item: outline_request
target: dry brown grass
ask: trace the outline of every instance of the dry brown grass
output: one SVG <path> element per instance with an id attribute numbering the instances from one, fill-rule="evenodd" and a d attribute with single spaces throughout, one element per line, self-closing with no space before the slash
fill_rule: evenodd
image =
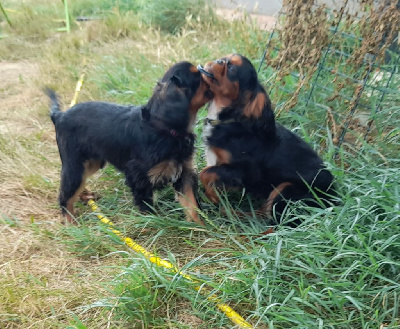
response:
<path id="1" fill-rule="evenodd" d="M 0 284 L 2 288 L 2 294 L 0 294 L 0 328 L 57 328 L 69 318 L 72 312 L 79 313 L 79 307 L 94 301 L 105 289 L 102 285 L 102 280 L 109 275 L 110 270 L 103 267 L 105 262 L 101 262 L 95 259 L 91 261 L 84 261 L 76 258 L 74 254 L 67 252 L 64 246 L 56 243 L 50 239 L 45 239 L 30 229 L 21 226 L 13 227 L 2 225 L 0 233 L 0 243 L 2 247 L 0 253 Z M 49 230 L 55 230 L 54 226 Z"/>
<path id="2" fill-rule="evenodd" d="M 26 220 L 32 217 L 53 217 L 54 213 L 49 213 L 48 206 L 49 200 L 54 203 L 55 199 L 53 195 L 55 190 L 54 180 L 56 179 L 55 165 L 58 155 L 53 145 L 55 140 L 50 123 L 45 121 L 40 111 L 42 106 L 41 93 L 35 83 L 39 78 L 39 70 L 38 65 L 25 61 L 17 62 L 0 62 L 0 74 L 5 78 L 0 81 L 1 96 L 2 110 L 0 114 L 0 212 L 8 216 L 15 216 Z"/>
<path id="3" fill-rule="evenodd" d="M 25 60 L 0 62 L 0 100 L 2 107 L 0 114 L 0 215 L 8 224 L 3 223 L 0 227 L 0 284 L 2 291 L 0 295 L 0 328 L 55 328 L 70 321 L 72 313 L 80 313 L 79 307 L 98 299 L 104 291 L 101 282 L 104 278 L 108 278 L 110 270 L 102 267 L 112 260 L 83 260 L 78 258 L 56 239 L 44 237 L 42 230 L 46 231 L 51 236 L 58 234 L 59 209 L 56 205 L 59 171 L 59 157 L 55 141 L 54 128 L 47 115 L 48 109 L 46 101 L 40 89 L 42 85 L 43 71 L 38 64 L 29 59 Z M 81 317 L 94 316 L 94 327 L 103 327 L 102 322 L 107 320 L 91 311 Z M 19 224 L 15 225 L 8 225 L 17 219 Z"/>
<path id="4" fill-rule="evenodd" d="M 39 66 L 28 61 L 0 62 L 0 82 L 2 110 L 0 116 L 0 202 L 1 216 L 6 219 L 19 219 L 19 225 L 0 225 L 0 285 L 2 289 L 0 296 L 0 328 L 49 328 L 56 327 L 65 322 L 78 307 L 91 302 L 104 290 L 100 284 L 105 270 L 99 268 L 103 261 L 84 261 L 77 258 L 71 253 L 67 251 L 65 246 L 34 232 L 31 221 L 39 222 L 41 226 L 49 225 L 48 232 L 57 233 L 58 209 L 52 207 L 56 202 L 59 159 L 55 144 L 53 128 L 47 117 L 43 115 L 43 98 L 37 84 L 40 79 Z"/>

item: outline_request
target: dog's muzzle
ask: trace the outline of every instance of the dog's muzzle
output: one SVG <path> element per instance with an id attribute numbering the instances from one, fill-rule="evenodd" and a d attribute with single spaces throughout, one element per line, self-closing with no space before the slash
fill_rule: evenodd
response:
<path id="1" fill-rule="evenodd" d="M 214 75 L 212 73 L 208 72 L 204 69 L 202 65 L 199 64 L 197 67 L 198 70 L 205 75 L 211 78 L 214 78 Z"/>

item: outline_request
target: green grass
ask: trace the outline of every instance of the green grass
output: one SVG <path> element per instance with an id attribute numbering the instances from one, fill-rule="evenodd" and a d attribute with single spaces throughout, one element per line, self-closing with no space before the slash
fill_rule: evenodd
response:
<path id="1" fill-rule="evenodd" d="M 398 320 L 400 281 L 400 233 L 398 228 L 399 212 L 394 206 L 399 204 L 397 170 L 365 165 L 365 158 L 354 162 L 354 166 L 360 166 L 364 163 L 362 170 L 337 175 L 341 191 L 342 204 L 327 210 L 309 209 L 306 214 L 301 204 L 293 205 L 286 214 L 287 221 L 293 216 L 303 219 L 303 223 L 297 230 L 281 226 L 276 233 L 261 238 L 256 234 L 266 228 L 258 220 L 251 218 L 242 222 L 234 216 L 224 216 L 212 208 L 203 211 L 213 229 L 206 233 L 193 231 L 192 225 L 181 221 L 182 215 L 166 200 L 172 197 L 171 193 L 163 194 L 163 203 L 157 202 L 158 215 L 132 220 L 139 215 L 131 208 L 128 192 L 126 202 L 119 208 L 111 197 L 100 201 L 101 207 L 129 235 L 153 251 L 176 264 L 208 285 L 226 302 L 233 306 L 252 323 L 267 324 L 276 328 L 297 328 L 312 327 L 335 328 L 376 328 L 385 322 L 391 329 L 399 326 Z M 138 319 L 147 325 L 160 325 L 159 312 L 164 312 L 166 305 L 156 304 L 154 297 L 162 304 L 167 299 L 173 305 L 176 296 L 184 296 L 190 300 L 194 308 L 202 311 L 197 315 L 211 327 L 230 326 L 229 321 L 215 311 L 213 305 L 188 287 L 184 280 L 152 265 L 141 257 L 130 255 L 131 265 L 115 280 L 119 290 L 123 288 L 127 289 L 120 302 L 116 303 L 114 312 L 121 312 L 125 320 L 132 318 Z M 152 310 L 157 309 L 156 313 L 139 313 L 143 306 L 131 309 L 126 304 L 130 302 L 146 303 Z M 139 233 L 142 227 L 153 229 L 150 237 Z M 141 287 L 142 274 L 147 276 L 149 286 Z M 144 289 L 150 289 L 145 298 L 133 297 L 141 294 Z M 97 224 L 91 224 L 89 230 L 97 231 Z"/>
<path id="2" fill-rule="evenodd" d="M 318 150 L 336 177 L 340 200 L 339 205 L 326 209 L 308 208 L 299 202 L 287 208 L 283 221 L 301 218 L 302 224 L 295 230 L 281 224 L 272 235 L 260 236 L 271 224 L 252 217 L 238 218 L 234 211 L 238 208 L 253 209 L 257 202 L 240 193 L 233 195 L 222 194 L 222 206 L 211 206 L 199 188 L 202 208 L 201 215 L 207 224 L 206 230 L 187 222 L 171 187 L 156 193 L 154 215 L 141 215 L 133 205 L 129 189 L 124 185 L 124 176 L 109 166 L 90 181 L 90 188 L 99 192 L 102 197 L 98 202 L 102 212 L 114 222 L 117 228 L 153 253 L 167 260 L 199 280 L 202 286 L 201 292 L 194 291 L 193 284 L 175 274 L 155 266 L 143 257 L 130 250 L 97 219 L 86 205 L 77 205 L 79 225 L 75 226 L 54 225 L 33 216 L 29 225 L 24 226 L 18 216 L 2 216 L 1 227 L 9 250 L 13 250 L 11 263 L 6 257 L 7 271 L 0 281 L 0 327 L 11 328 L 33 327 L 46 328 L 232 328 L 231 322 L 206 298 L 207 294 L 216 294 L 257 328 L 379 328 L 384 324 L 389 328 L 400 328 L 400 191 L 398 181 L 399 112 L 398 103 L 385 106 L 377 117 L 380 130 L 372 144 L 360 141 L 360 151 L 351 145 L 340 150 L 334 162 L 335 151 L 326 118 L 314 108 L 299 104 L 289 112 L 282 113 L 278 120 L 302 136 Z M 5 7 L 17 7 L 23 17 L 36 18 L 25 27 L 25 18 L 19 23 L 16 14 L 10 15 L 17 25 L 15 30 L 6 29 L 13 36 L 0 45 L 0 57 L 7 60 L 24 59 L 40 63 L 40 75 L 37 79 L 38 88 L 49 84 L 59 92 L 66 109 L 86 60 L 86 75 L 79 101 L 98 99 L 122 103 L 144 104 L 167 67 L 181 59 L 201 64 L 231 52 L 240 52 L 252 59 L 256 66 L 269 35 L 243 22 L 229 23 L 220 20 L 206 10 L 200 15 L 196 6 L 189 20 L 187 14 L 194 3 L 186 1 L 170 20 L 167 12 L 150 10 L 157 2 L 97 1 L 70 1 L 73 15 L 102 16 L 102 20 L 82 24 L 82 31 L 74 24 L 72 34 L 55 34 L 54 29 L 60 23 L 52 21 L 51 17 L 62 17 L 62 7 L 36 0 L 30 8 L 6 0 Z M 13 165 L 13 173 L 4 166 L 3 172 L 23 187 L 23 196 L 44 198 L 47 211 L 51 214 L 56 206 L 58 156 L 45 98 L 34 99 L 36 125 L 32 134 L 21 136 L 0 135 L 0 150 L 4 164 Z M 51 259 L 53 249 L 59 255 L 68 255 L 69 273 L 58 276 L 24 267 L 23 259 L 36 260 Z M 201 138 L 203 110 L 200 114 L 195 131 L 198 135 L 197 164 L 200 171 L 204 166 L 203 145 Z M 24 171 L 25 161 L 46 169 Z M 27 234 L 25 245 L 7 236 Z M 284 94 L 272 93 L 274 104 L 283 100 Z M 260 75 L 263 82 L 267 81 L 273 72 L 266 70 Z M 285 88 L 293 88 L 296 80 L 288 77 Z M 29 245 L 25 255 L 16 246 Z M 62 263 L 52 268 L 55 273 L 62 267 Z M 16 197 L 23 205 L 24 200 L 19 193 Z M 332 83 L 327 75 L 322 82 Z"/>

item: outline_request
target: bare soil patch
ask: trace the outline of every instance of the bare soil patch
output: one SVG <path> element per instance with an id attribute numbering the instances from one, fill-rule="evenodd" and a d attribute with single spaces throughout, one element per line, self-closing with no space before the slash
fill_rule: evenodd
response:
<path id="1" fill-rule="evenodd" d="M 216 14 L 229 21 L 240 20 L 249 20 L 253 21 L 257 24 L 260 29 L 269 31 L 273 29 L 276 21 L 276 17 L 258 14 L 247 14 L 242 10 L 237 9 L 235 10 L 222 8 L 216 9 Z"/>

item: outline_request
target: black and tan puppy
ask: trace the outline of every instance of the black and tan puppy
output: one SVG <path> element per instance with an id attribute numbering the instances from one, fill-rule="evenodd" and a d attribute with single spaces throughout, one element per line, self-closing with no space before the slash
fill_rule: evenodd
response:
<path id="1" fill-rule="evenodd" d="M 200 178 L 206 190 L 206 194 L 211 201 L 215 202 L 219 200 L 214 188 L 223 186 L 228 187 L 244 188 L 250 193 L 265 200 L 260 213 L 271 216 L 274 209 L 278 216 L 283 212 L 288 200 L 303 200 L 311 205 L 319 205 L 328 204 L 333 192 L 332 182 L 333 178 L 330 172 L 325 168 L 321 159 L 305 141 L 275 121 L 274 115 L 269 97 L 258 80 L 256 71 L 248 59 L 240 55 L 234 54 L 206 64 L 204 68 L 198 66 L 214 95 L 210 108 L 215 110 L 217 118 L 209 121 L 211 129 L 207 138 L 207 143 L 216 160 L 216 164 L 210 165 L 200 172 Z"/>
<path id="2" fill-rule="evenodd" d="M 152 197 L 154 188 L 162 187 L 171 182 L 179 195 L 179 201 L 185 209 L 188 220 L 204 225 L 197 213 L 196 188 L 197 179 L 193 169 L 192 159 L 194 150 L 194 136 L 192 129 L 198 111 L 212 96 L 208 86 L 195 66 L 188 62 L 181 62 L 172 66 L 157 85 L 148 103 L 142 106 L 125 106 L 103 102 L 86 102 L 77 104 L 65 112 L 61 112 L 56 93 L 48 88 L 47 93 L 51 100 L 51 118 L 55 126 L 57 142 L 62 163 L 59 202 L 63 213 L 70 222 L 74 214 L 73 205 L 82 195 L 86 179 L 109 162 L 125 174 L 127 184 L 131 190 L 136 204 L 141 211 L 149 211 L 153 203 Z"/>

